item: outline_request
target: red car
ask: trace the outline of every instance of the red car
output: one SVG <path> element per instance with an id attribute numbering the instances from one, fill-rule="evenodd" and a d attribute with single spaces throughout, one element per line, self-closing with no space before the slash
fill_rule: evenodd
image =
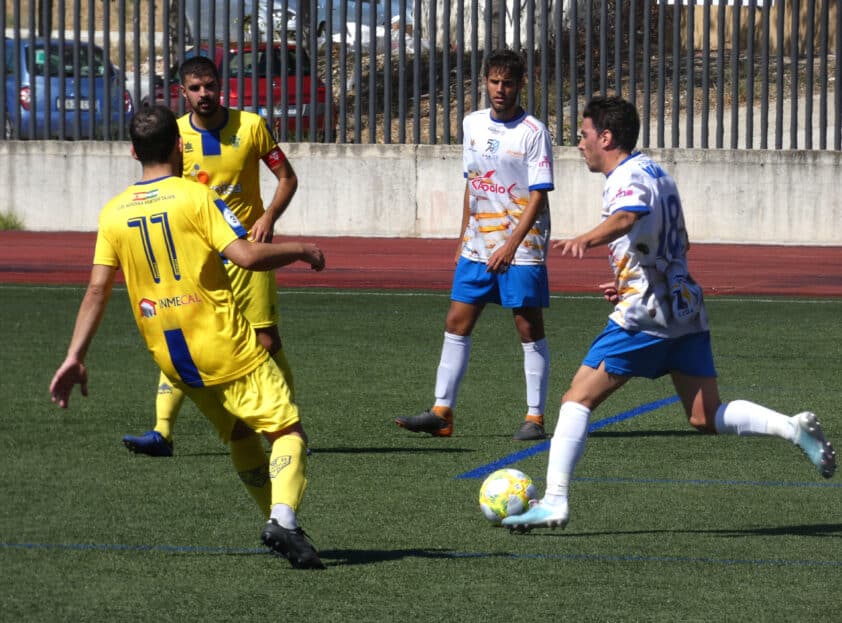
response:
<path id="1" fill-rule="evenodd" d="M 312 122 L 316 130 L 317 140 L 323 140 L 326 130 L 327 90 L 323 80 L 310 75 L 310 59 L 302 49 L 298 49 L 293 41 L 285 44 L 275 42 L 271 51 L 271 62 L 268 48 L 265 43 L 254 49 L 248 46 L 230 53 L 228 59 L 229 80 L 227 94 L 229 106 L 253 111 L 270 121 L 277 137 L 287 140 L 295 138 L 297 128 L 301 129 L 302 137 L 307 140 Z M 267 74 L 271 63 L 271 111 Z M 257 102 L 254 101 L 254 83 L 256 79 L 257 85 Z M 284 47 L 286 51 L 285 68 L 281 64 Z M 315 103 L 311 99 L 315 79 Z M 284 79 L 281 74 L 283 69 L 287 77 L 284 90 Z M 221 94 L 221 101 L 225 101 L 226 92 Z M 296 85 L 299 80 L 301 85 L 300 94 Z M 282 131 L 285 122 L 287 133 Z"/>
<path id="2" fill-rule="evenodd" d="M 261 44 L 255 51 L 249 44 L 240 50 L 235 49 L 229 50 L 227 92 L 223 85 L 219 101 L 227 106 L 256 112 L 269 121 L 277 139 L 286 141 L 296 139 L 296 129 L 300 128 L 302 139 L 308 140 L 311 120 L 315 121 L 316 137 L 319 142 L 326 136 L 327 89 L 323 81 L 316 77 L 316 105 L 311 104 L 312 77 L 310 73 L 310 59 L 304 51 L 297 48 L 293 41 L 284 45 L 276 41 L 272 47 L 271 68 L 272 77 L 271 115 L 267 90 L 267 76 L 269 65 L 269 56 L 266 44 Z M 171 70 L 167 98 L 162 79 L 157 81 L 155 91 L 155 102 L 167 105 L 178 113 L 180 105 L 187 112 L 190 107 L 181 95 L 178 71 L 176 67 Z M 222 76 L 225 69 L 222 61 L 223 49 L 217 47 L 214 59 Z M 286 89 L 282 100 L 282 68 L 286 73 Z M 281 52 L 286 48 L 286 67 L 281 66 Z M 254 84 L 257 80 L 257 102 L 253 97 Z M 301 80 L 301 98 L 298 97 L 297 82 Z M 142 99 L 142 104 L 148 104 L 151 99 L 147 96 Z M 204 56 L 210 56 L 205 48 L 199 52 Z M 240 84 L 242 84 L 242 97 L 240 97 Z M 186 58 L 196 54 L 192 51 Z M 285 122 L 286 132 L 282 132 Z M 335 121 L 330 127 L 335 129 Z M 295 74 L 300 71 L 300 78 Z"/>

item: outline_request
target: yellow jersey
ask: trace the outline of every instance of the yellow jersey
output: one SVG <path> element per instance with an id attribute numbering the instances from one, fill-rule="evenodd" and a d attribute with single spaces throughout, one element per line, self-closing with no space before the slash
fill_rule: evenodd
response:
<path id="1" fill-rule="evenodd" d="M 156 363 L 168 377 L 195 388 L 231 381 L 252 371 L 266 360 L 268 353 L 259 343 L 252 328 L 235 303 L 229 279 L 220 257 L 221 251 L 233 241 L 246 235 L 246 231 L 232 212 L 218 196 L 207 188 L 178 177 L 169 176 L 134 184 L 108 202 L 100 214 L 94 263 L 123 269 L 134 319 Z"/>
<path id="2" fill-rule="evenodd" d="M 178 119 L 179 130 L 183 143 L 183 174 L 185 178 L 200 182 L 210 187 L 224 200 L 247 230 L 251 229 L 254 223 L 264 212 L 260 191 L 260 160 L 264 161 L 271 170 L 276 169 L 285 159 L 284 153 L 276 143 L 264 119 L 257 114 L 235 109 L 225 109 L 226 117 L 221 127 L 213 130 L 202 130 L 192 124 L 190 112 Z"/>

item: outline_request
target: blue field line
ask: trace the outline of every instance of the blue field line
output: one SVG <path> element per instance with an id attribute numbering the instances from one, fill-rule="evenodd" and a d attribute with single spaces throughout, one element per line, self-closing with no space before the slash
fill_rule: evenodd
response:
<path id="1" fill-rule="evenodd" d="M 476 479 L 483 478 L 495 471 L 506 467 L 531 456 L 549 450 L 550 441 L 545 441 L 541 443 L 503 457 L 491 463 L 476 468 L 455 477 L 457 479 Z M 655 410 L 673 404 L 679 400 L 678 396 L 672 396 L 654 402 L 646 403 L 628 411 L 623 412 L 608 418 L 591 423 L 588 429 L 591 433 L 605 427 Z"/>
<path id="2" fill-rule="evenodd" d="M 514 560 L 554 560 L 612 562 L 692 564 L 719 565 L 784 566 L 793 567 L 842 567 L 842 561 L 837 560 L 738 559 L 726 559 L 706 557 L 674 556 L 652 556 L 613 554 L 579 554 L 575 553 L 561 554 L 546 553 L 530 554 L 505 554 L 485 552 L 467 552 L 449 551 L 442 556 L 458 559 L 508 558 Z M 261 555 L 265 556 L 271 554 L 265 549 L 248 548 L 150 545 L 15 543 L 0 543 L 0 549 L 13 549 L 106 552 L 149 552 L 186 554 Z M 330 558 L 324 551 L 323 558 L 329 562 Z"/>

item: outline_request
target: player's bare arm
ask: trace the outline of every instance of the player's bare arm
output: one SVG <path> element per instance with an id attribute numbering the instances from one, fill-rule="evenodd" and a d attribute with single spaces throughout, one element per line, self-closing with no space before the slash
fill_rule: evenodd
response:
<path id="1" fill-rule="evenodd" d="M 224 248 L 224 256 L 239 266 L 249 270 L 261 271 L 272 270 L 300 261 L 308 263 L 313 270 L 320 271 L 325 268 L 325 258 L 321 249 L 315 243 L 288 242 L 273 244 L 251 242 L 244 239 L 237 239 Z"/>
<path id="2" fill-rule="evenodd" d="M 250 233 L 249 240 L 260 242 L 272 242 L 275 224 L 287 208 L 297 190 L 298 184 L 297 176 L 288 160 L 284 158 L 282 162 L 272 170 L 278 182 L 271 201 L 267 206 L 264 213 L 255 223 Z"/>
<path id="3" fill-rule="evenodd" d="M 487 271 L 492 272 L 505 272 L 513 260 L 518 248 L 535 223 L 539 214 L 547 204 L 547 190 L 532 190 L 529 195 L 529 199 L 516 228 L 512 231 L 506 242 L 492 253 L 487 263 Z"/>
<path id="4" fill-rule="evenodd" d="M 57 370 L 50 384 L 51 401 L 63 408 L 68 408 L 70 395 L 74 385 L 80 384 L 82 396 L 88 396 L 87 381 L 87 370 L 84 364 L 84 359 L 106 309 L 112 290 L 116 269 L 108 266 L 94 265 L 92 269 L 88 287 L 79 308 L 71 340 L 65 360 Z"/>
<path id="5" fill-rule="evenodd" d="M 580 260 L 588 249 L 608 244 L 630 231 L 639 215 L 638 213 L 622 210 L 611 215 L 590 231 L 572 239 L 556 241 L 552 244 L 552 249 L 561 249 L 562 255 L 570 255 Z"/>

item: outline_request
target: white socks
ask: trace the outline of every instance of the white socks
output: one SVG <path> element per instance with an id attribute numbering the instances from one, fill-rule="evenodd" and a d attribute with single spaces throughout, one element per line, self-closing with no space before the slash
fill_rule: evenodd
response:
<path id="1" fill-rule="evenodd" d="M 547 340 L 544 338 L 535 342 L 522 343 L 524 354 L 524 369 L 526 384 L 526 397 L 528 410 L 527 415 L 544 415 L 546 403 L 550 363 L 550 356 Z"/>
<path id="2" fill-rule="evenodd" d="M 794 443 L 797 437 L 797 425 L 790 416 L 784 415 L 762 406 L 745 400 L 735 400 L 724 404 L 718 408 L 715 419 L 715 429 L 718 434 L 755 435 L 767 435 L 779 437 Z"/>
<path id="3" fill-rule="evenodd" d="M 546 489 L 543 502 L 550 506 L 565 503 L 568 495 L 570 481 L 576 465 L 584 453 L 591 410 L 578 403 L 572 402 L 565 402 L 561 406 L 555 432 L 551 440 L 548 463 Z"/>
<path id="4" fill-rule="evenodd" d="M 272 506 L 270 518 L 275 519 L 280 526 L 287 529 L 294 530 L 298 528 L 297 519 L 295 511 L 288 505 L 279 503 Z"/>
<path id="5" fill-rule="evenodd" d="M 439 366 L 437 372 L 435 390 L 435 406 L 452 407 L 455 403 L 460 383 L 467 369 L 471 348 L 471 336 L 461 336 L 445 332 Z"/>

